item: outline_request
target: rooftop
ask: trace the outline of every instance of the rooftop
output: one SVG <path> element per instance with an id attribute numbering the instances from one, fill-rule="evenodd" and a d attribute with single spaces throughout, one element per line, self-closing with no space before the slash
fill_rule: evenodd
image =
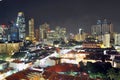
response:
<path id="1" fill-rule="evenodd" d="M 6 80 L 21 80 L 22 79 L 29 80 L 29 78 L 27 76 L 31 73 L 37 72 L 40 73 L 42 73 L 38 71 L 27 69 L 22 71 L 21 71 L 17 73 L 7 77 Z"/>
<path id="2" fill-rule="evenodd" d="M 0 60 L 0 64 L 5 63 L 6 63 L 6 61 Z"/>
<path id="3" fill-rule="evenodd" d="M 77 66 L 78 65 L 66 63 L 60 63 L 62 64 L 58 64 L 54 66 L 52 66 L 46 69 L 46 71 L 61 72 L 73 71 L 77 71 L 78 73 L 79 69 Z"/>

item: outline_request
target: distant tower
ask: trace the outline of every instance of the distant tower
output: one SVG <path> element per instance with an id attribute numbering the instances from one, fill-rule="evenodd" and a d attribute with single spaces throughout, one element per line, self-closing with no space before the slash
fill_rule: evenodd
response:
<path id="1" fill-rule="evenodd" d="M 39 30 L 40 28 L 40 39 L 43 39 L 41 40 L 46 39 L 47 39 L 47 33 L 50 29 L 49 28 L 49 24 L 45 23 L 41 25 L 40 24 Z"/>
<path id="2" fill-rule="evenodd" d="M 111 22 L 110 25 L 110 30 L 109 28 L 110 33 L 113 33 L 114 32 L 113 28 L 113 24 Z"/>
<path id="3" fill-rule="evenodd" d="M 81 41 L 85 40 L 85 37 L 86 35 L 83 29 L 81 28 L 79 28 L 79 33 L 74 36 L 74 39 L 77 41 Z"/>
<path id="4" fill-rule="evenodd" d="M 97 25 L 101 25 L 102 24 L 101 20 L 97 20 Z"/>
<path id="5" fill-rule="evenodd" d="M 97 24 L 96 25 L 92 25 L 91 30 L 92 35 L 96 38 L 99 38 L 99 40 L 103 40 L 103 37 L 102 36 L 107 33 L 108 33 L 112 36 L 109 37 L 112 37 L 113 29 L 113 25 L 110 21 L 109 23 L 105 18 L 102 22 L 102 20 L 97 20 Z"/>
<path id="6" fill-rule="evenodd" d="M 106 48 L 110 47 L 111 46 L 110 43 L 110 35 L 111 34 L 108 33 L 104 34 L 104 38 L 103 43 Z"/>
<path id="7" fill-rule="evenodd" d="M 19 12 L 17 18 L 16 24 L 19 29 L 19 40 L 24 40 L 26 36 L 25 30 L 26 32 L 25 27 L 26 27 L 25 22 L 24 13 L 23 12 Z"/>
<path id="8" fill-rule="evenodd" d="M 6 41 L 8 37 L 6 36 L 9 34 L 6 34 L 10 31 L 8 31 L 8 27 L 5 25 L 0 25 L 0 41 Z"/>
<path id="9" fill-rule="evenodd" d="M 35 37 L 38 42 L 39 40 L 39 29 L 35 29 Z"/>
<path id="10" fill-rule="evenodd" d="M 114 45 L 120 45 L 120 34 L 116 33 L 114 35 Z"/>
<path id="11" fill-rule="evenodd" d="M 108 23 L 106 19 L 104 19 L 102 26 L 102 32 L 104 35 L 107 31 L 108 34 L 110 31 L 110 25 L 108 25 Z"/>
<path id="12" fill-rule="evenodd" d="M 92 35 L 96 36 L 95 37 L 102 34 L 102 25 L 101 20 L 97 20 L 97 24 L 96 25 L 92 25 L 91 29 Z"/>
<path id="13" fill-rule="evenodd" d="M 29 34 L 30 40 L 34 40 L 34 19 L 33 18 L 29 20 Z"/>
<path id="14" fill-rule="evenodd" d="M 81 34 L 82 36 L 83 32 L 83 29 L 80 28 L 79 30 L 79 34 Z"/>
<path id="15" fill-rule="evenodd" d="M 10 28 L 10 40 L 13 41 L 18 41 L 19 39 L 19 30 L 15 23 L 14 22 Z"/>

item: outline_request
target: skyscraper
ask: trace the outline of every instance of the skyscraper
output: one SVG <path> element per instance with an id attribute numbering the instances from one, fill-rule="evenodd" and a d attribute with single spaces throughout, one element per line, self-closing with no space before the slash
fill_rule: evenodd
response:
<path id="1" fill-rule="evenodd" d="M 2 35 L 3 37 L 3 33 L 4 31 L 1 25 L 0 26 L 0 40 L 4 39 L 3 38 Z"/>
<path id="2" fill-rule="evenodd" d="M 92 35 L 97 36 L 102 34 L 102 30 L 101 32 L 102 28 L 101 30 L 102 25 L 101 20 L 98 20 L 96 25 L 92 25 L 91 29 Z"/>
<path id="3" fill-rule="evenodd" d="M 49 24 L 45 23 L 41 25 L 40 24 L 39 30 L 40 28 L 40 39 L 42 40 L 47 39 L 47 33 L 50 29 L 49 28 Z"/>
<path id="4" fill-rule="evenodd" d="M 113 32 L 113 24 L 108 22 L 105 18 L 103 21 L 99 20 L 98 20 L 96 25 L 94 25 L 91 27 L 91 31 L 92 35 L 96 37 L 97 35 L 97 37 L 100 36 L 104 35 L 104 34 L 108 33 L 112 34 Z"/>
<path id="5" fill-rule="evenodd" d="M 8 33 L 9 35 L 8 26 L 6 25 L 0 25 L 0 40 L 3 41 L 7 41 L 8 39 Z"/>
<path id="6" fill-rule="evenodd" d="M 104 34 L 104 36 L 103 43 L 106 48 L 107 48 L 111 47 L 110 42 L 110 35 L 111 34 L 108 33 Z"/>
<path id="7" fill-rule="evenodd" d="M 29 36 L 31 41 L 35 40 L 34 39 L 34 19 L 33 18 L 29 20 Z"/>
<path id="8" fill-rule="evenodd" d="M 39 35 L 40 37 L 39 33 L 39 29 L 35 29 L 35 35 L 36 41 L 39 41 Z"/>
<path id="9" fill-rule="evenodd" d="M 19 30 L 19 40 L 24 40 L 26 36 L 25 30 L 26 32 L 25 28 L 26 28 L 25 22 L 24 13 L 23 12 L 19 12 L 17 18 L 16 24 Z"/>
<path id="10" fill-rule="evenodd" d="M 84 41 L 86 37 L 86 34 L 82 28 L 79 28 L 79 33 L 74 36 L 74 39 L 77 41 Z"/>
<path id="11" fill-rule="evenodd" d="M 120 45 L 120 34 L 119 33 L 115 33 L 114 36 L 114 45 Z"/>
<path id="12" fill-rule="evenodd" d="M 13 41 L 18 41 L 19 39 L 19 30 L 15 23 L 14 22 L 10 28 L 10 40 Z"/>
<path id="13" fill-rule="evenodd" d="M 106 19 L 104 19 L 101 27 L 102 29 L 102 34 L 103 34 L 107 33 L 105 32 L 110 33 L 110 23 L 108 23 Z"/>
<path id="14" fill-rule="evenodd" d="M 82 28 L 79 28 L 79 34 L 81 34 L 81 36 L 84 32 Z"/>

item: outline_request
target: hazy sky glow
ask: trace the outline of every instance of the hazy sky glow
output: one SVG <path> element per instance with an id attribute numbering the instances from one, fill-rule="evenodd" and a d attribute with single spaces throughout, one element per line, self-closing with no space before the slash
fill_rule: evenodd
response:
<path id="1" fill-rule="evenodd" d="M 26 21 L 27 22 L 29 18 L 34 18 L 35 20 L 35 27 L 37 28 L 39 25 L 44 23 L 45 22 L 49 23 L 51 28 L 54 29 L 55 25 L 56 26 L 66 27 L 69 33 L 70 32 L 76 33 L 78 32 L 78 28 L 82 28 L 86 30 L 86 31 L 90 31 L 91 24 L 92 25 L 97 23 L 95 22 L 99 19 L 103 19 L 105 18 L 107 19 L 113 23 L 115 28 L 115 31 L 120 32 L 119 28 L 120 22 L 120 4 L 119 6 L 120 1 L 118 0 L 3 0 L 1 1 L 0 2 L 0 24 L 7 23 L 12 20 L 15 20 L 17 16 L 17 12 L 22 11 L 25 13 Z"/>

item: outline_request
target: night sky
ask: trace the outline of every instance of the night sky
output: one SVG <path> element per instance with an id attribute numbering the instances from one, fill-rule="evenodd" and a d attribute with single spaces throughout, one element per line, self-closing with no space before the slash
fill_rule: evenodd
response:
<path id="1" fill-rule="evenodd" d="M 118 0 L 2 0 L 2 1 L 0 0 L 0 24 L 8 24 L 10 20 L 11 21 L 15 21 L 17 16 L 17 13 L 20 11 L 24 12 L 26 20 L 27 23 L 30 18 L 34 18 L 35 20 L 35 27 L 38 28 L 38 26 L 46 22 L 49 24 L 50 24 L 50 28 L 53 29 L 57 26 L 64 27 L 66 27 L 68 32 L 71 33 L 78 33 L 78 29 L 81 28 L 85 29 L 86 32 L 90 32 L 90 27 L 95 24 L 98 19 L 104 19 L 106 18 L 107 20 L 112 22 L 114 26 L 114 28 L 116 32 L 120 32 L 120 11 L 120 1 Z M 28 25 L 27 26 L 28 28 Z"/>

